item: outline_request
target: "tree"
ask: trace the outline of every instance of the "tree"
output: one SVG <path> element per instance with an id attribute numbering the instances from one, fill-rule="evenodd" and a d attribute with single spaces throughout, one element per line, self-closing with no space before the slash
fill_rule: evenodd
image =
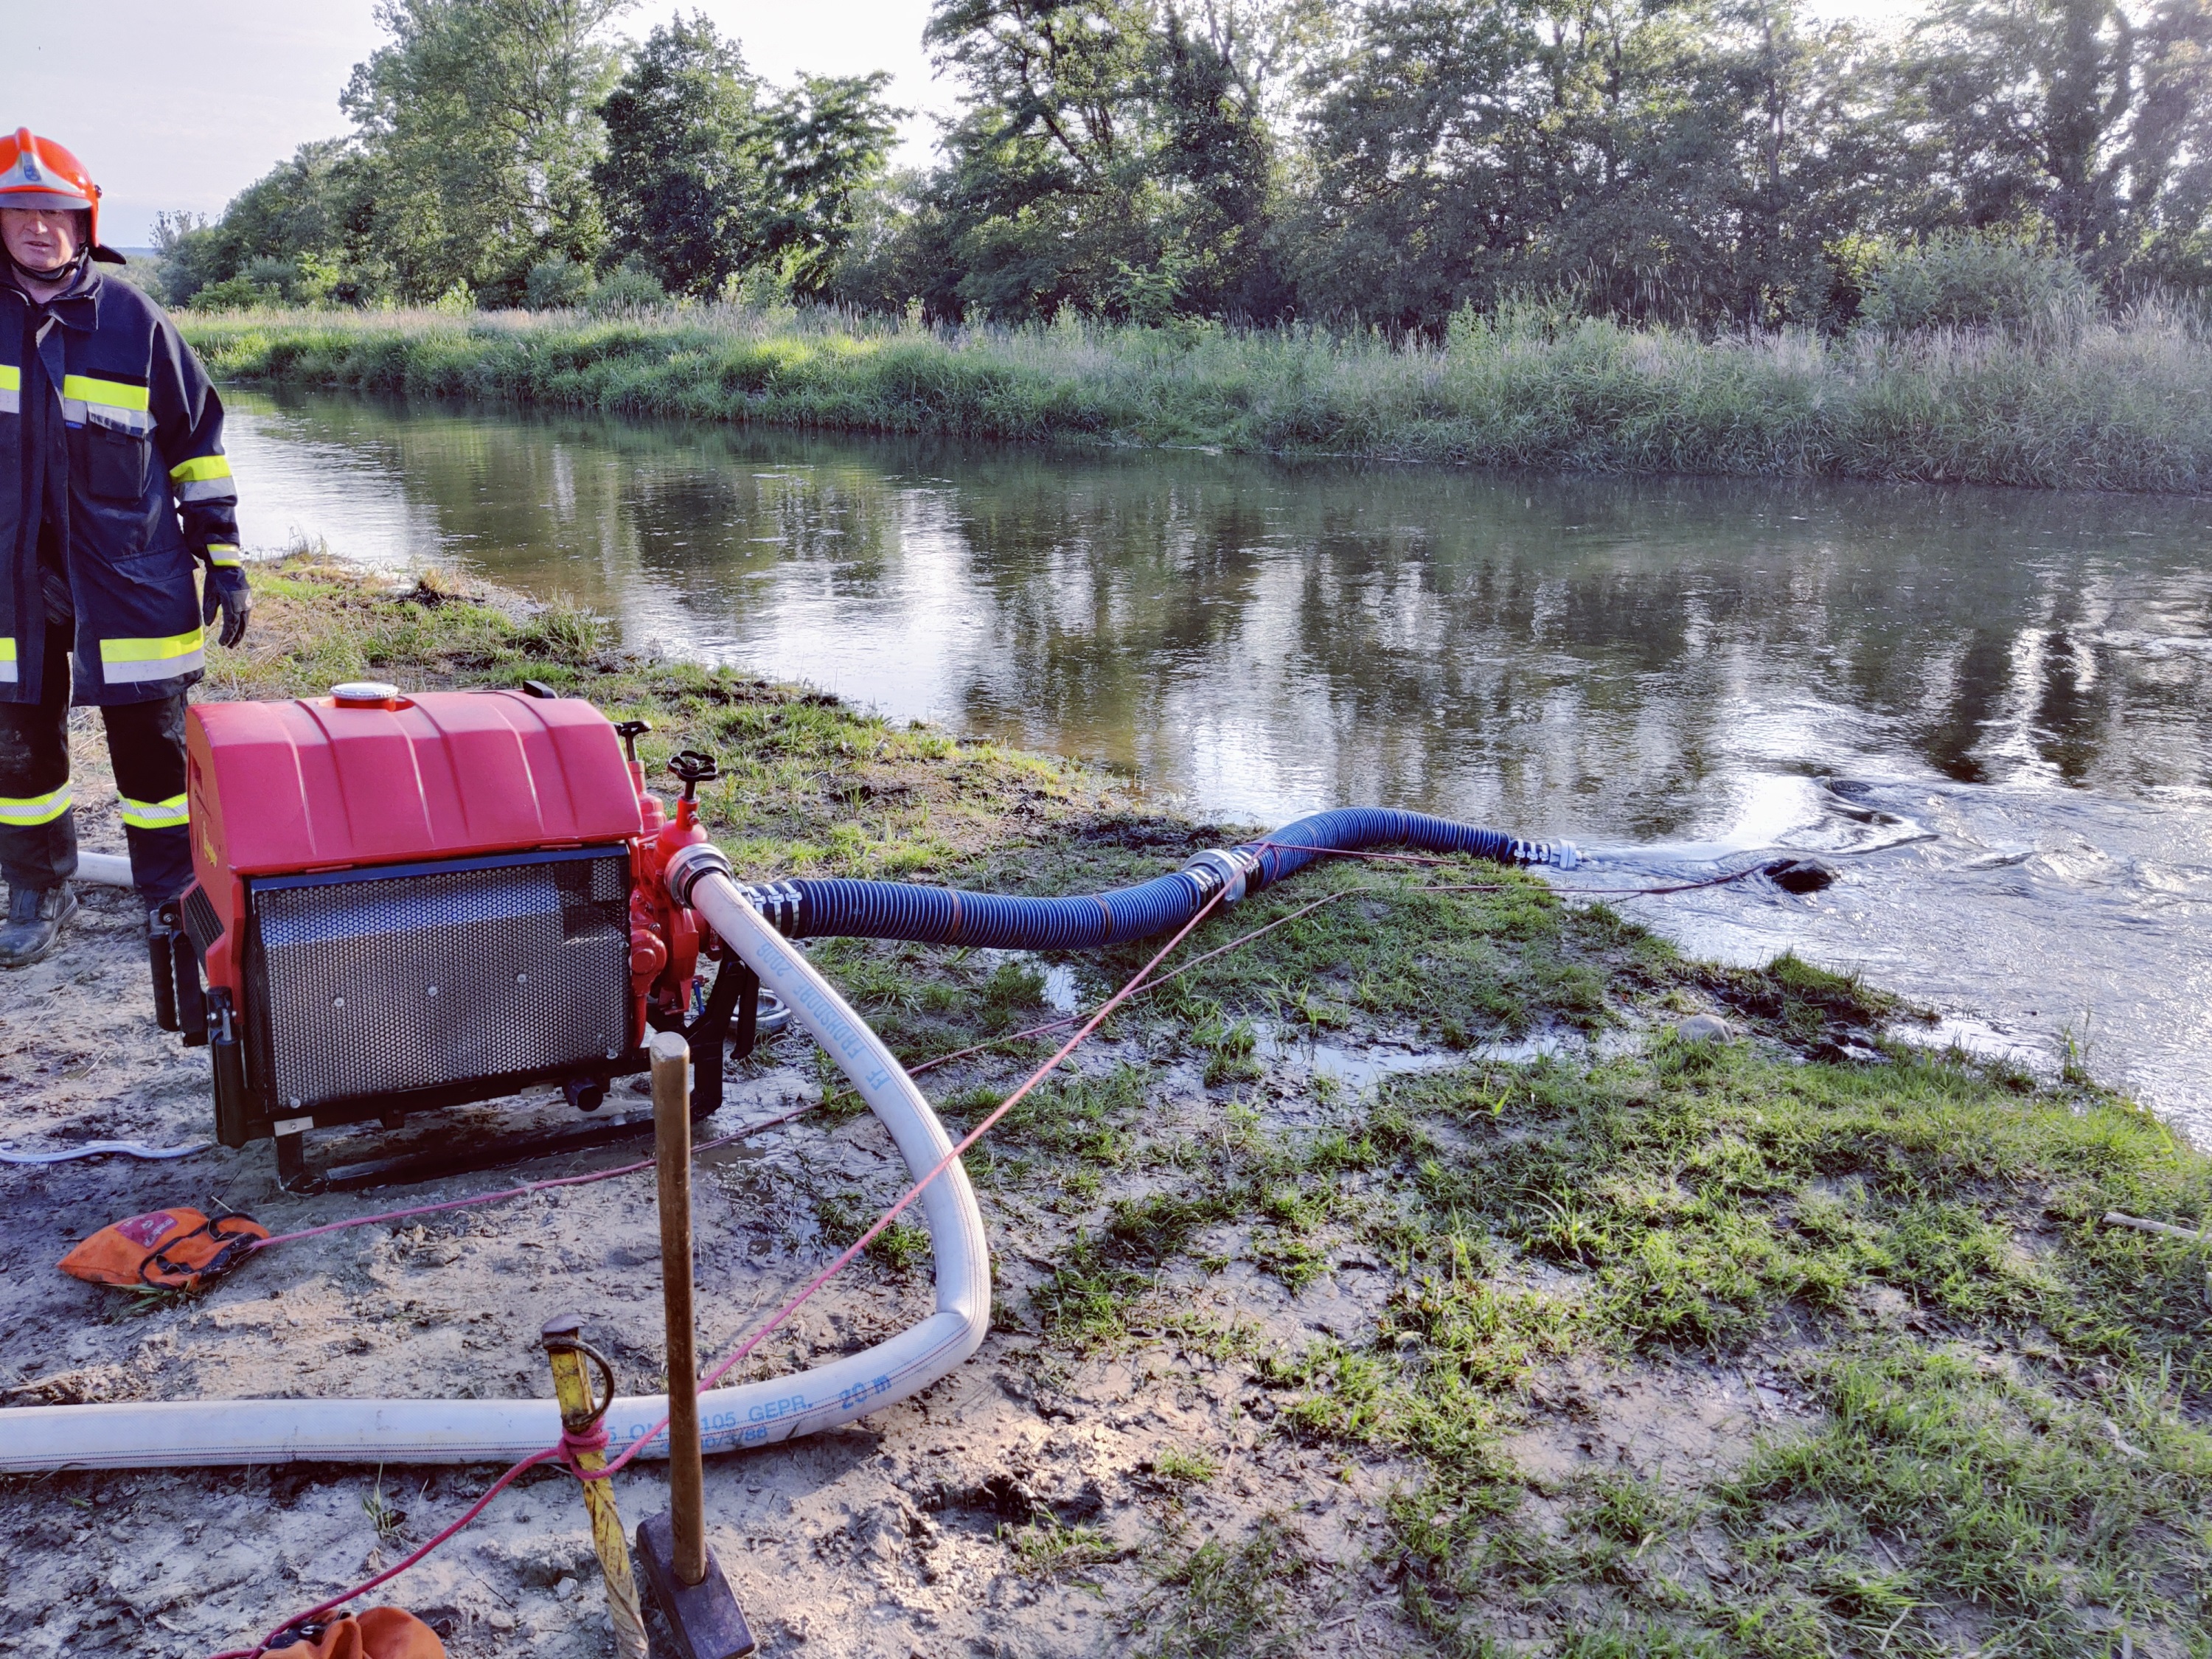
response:
<path id="1" fill-rule="evenodd" d="M 737 43 L 721 40 L 710 21 L 696 14 L 688 22 L 679 16 L 651 33 L 599 108 L 607 132 L 607 151 L 592 172 L 610 225 L 611 252 L 644 264 L 673 293 L 710 294 L 753 259 L 758 226 L 769 212 L 758 82 L 747 69 Z"/>
<path id="2" fill-rule="evenodd" d="M 932 187 L 939 228 L 956 269 L 927 296 L 936 309 L 1002 316 L 1051 315 L 1063 306 L 1148 322 L 1187 312 L 1274 317 L 1287 300 L 1270 259 L 1275 153 L 1266 101 L 1274 76 L 1300 41 L 1318 0 L 1302 0 L 1279 13 L 1252 0 L 1205 0 L 1191 12 L 1152 0 L 940 0 L 924 35 L 942 65 L 962 75 L 968 112 L 946 136 L 947 162 Z"/>
<path id="3" fill-rule="evenodd" d="M 971 309 L 998 317 L 1050 315 L 1068 304 L 1101 312 L 1112 307 L 1125 270 L 1152 268 L 1159 250 L 1150 222 L 1144 149 L 1152 11 L 1141 0 L 939 0 L 923 35 L 939 65 L 960 74 L 969 112 L 945 136 L 948 161 L 936 186 L 958 269 L 938 302 L 954 314 Z"/>
<path id="4" fill-rule="evenodd" d="M 376 16 L 392 40 L 356 69 L 341 101 L 376 170 L 373 237 L 394 265 L 398 289 L 408 298 L 429 299 L 458 289 L 512 302 L 521 297 L 529 268 L 547 258 L 590 262 L 604 246 L 605 228 L 589 177 L 604 144 L 598 109 L 616 76 L 617 54 L 598 37 L 632 0 L 381 0 Z"/>
<path id="5" fill-rule="evenodd" d="M 817 295 L 827 288 L 855 226 L 863 194 L 880 181 L 902 112 L 887 107 L 880 96 L 890 76 L 880 72 L 856 77 L 803 76 L 799 85 L 779 98 L 765 113 L 761 130 L 768 185 L 763 210 L 750 237 L 757 258 L 775 264 L 787 287 L 800 295 Z"/>
<path id="6" fill-rule="evenodd" d="M 2202 235 L 2207 202 L 2208 46 L 2212 46 L 2212 21 L 2202 0 L 2165 0 L 2143 9 L 2111 0 L 1948 0 L 1915 29 L 1897 104 L 1897 120 L 1920 155 L 1926 179 L 1909 228 L 2043 227 L 2060 246 L 2116 270 L 2147 255 L 2153 264 Z"/>
<path id="7" fill-rule="evenodd" d="M 188 304 L 204 289 L 228 281 L 243 281 L 262 301 L 355 304 L 380 296 L 389 275 L 373 243 L 374 169 L 368 157 L 347 139 L 308 143 L 233 199 L 216 224 L 165 215 L 155 224 L 155 242 L 161 257 L 163 295 L 171 304 Z"/>
<path id="8" fill-rule="evenodd" d="M 1802 30 L 1787 6 L 1764 0 L 1662 0 L 1647 5 L 1626 0 L 1374 0 L 1309 75 L 1308 138 L 1315 177 L 1295 232 L 1301 296 L 1308 308 L 1412 325 L 1433 323 L 1462 304 L 1489 305 L 1512 290 L 1573 290 L 1585 305 L 1623 315 L 1770 323 L 1817 312 L 1826 294 L 1822 248 L 1850 228 L 1866 198 L 1875 134 L 1865 43 L 1848 29 Z"/>
<path id="9" fill-rule="evenodd" d="M 1261 106 L 1261 88 L 1240 47 L 1240 20 L 1231 14 L 1208 9 L 1196 26 L 1170 7 L 1155 45 L 1152 88 L 1161 122 L 1161 143 L 1151 174 L 1162 191 L 1166 217 L 1161 264 L 1172 278 L 1177 307 L 1205 314 L 1233 314 L 1248 320 L 1272 321 L 1287 307 L 1289 295 L 1267 248 L 1273 159 L 1273 137 Z"/>

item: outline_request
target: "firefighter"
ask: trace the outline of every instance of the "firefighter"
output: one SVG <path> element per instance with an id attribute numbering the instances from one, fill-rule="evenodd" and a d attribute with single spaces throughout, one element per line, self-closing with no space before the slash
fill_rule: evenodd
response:
<path id="1" fill-rule="evenodd" d="M 71 702 L 101 708 L 138 895 L 152 911 L 175 900 L 190 881 L 185 741 L 185 690 L 203 677 L 208 635 L 219 611 L 224 647 L 244 635 L 252 599 L 240 561 L 231 469 L 222 450 L 222 408 L 203 369 L 159 307 L 94 263 L 124 263 L 99 240 L 99 189 L 70 152 L 24 128 L 0 140 L 0 868 L 8 885 L 8 911 L 0 929 L 0 967 L 23 967 L 49 956 L 77 905 L 70 884 L 77 866 L 66 718 Z"/>

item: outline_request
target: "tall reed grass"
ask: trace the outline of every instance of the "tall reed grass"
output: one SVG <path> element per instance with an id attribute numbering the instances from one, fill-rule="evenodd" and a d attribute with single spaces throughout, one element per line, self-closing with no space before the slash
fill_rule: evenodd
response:
<path id="1" fill-rule="evenodd" d="M 1458 319 L 1442 343 L 1314 330 L 1127 329 L 1072 321 L 1020 329 L 948 329 L 842 312 L 688 307 L 596 319 L 575 313 L 244 313 L 179 318 L 185 333 L 218 377 L 249 382 L 499 399 L 579 408 L 840 430 L 1029 440 L 1054 438 L 1550 469 L 1964 482 L 2119 490 L 2193 491 L 2212 487 L 2212 344 L 2186 313 L 2154 304 L 2115 319 L 2061 316 L 2033 327 L 1862 331 L 1838 341 L 1801 331 L 1709 338 L 1527 308 Z"/>

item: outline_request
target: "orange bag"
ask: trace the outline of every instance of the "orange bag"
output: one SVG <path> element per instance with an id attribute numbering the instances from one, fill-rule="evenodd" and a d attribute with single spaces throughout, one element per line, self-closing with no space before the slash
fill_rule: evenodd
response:
<path id="1" fill-rule="evenodd" d="M 432 1628 L 403 1609 L 387 1607 L 371 1609 L 356 1617 L 348 1615 L 319 1630 L 313 1639 L 304 1638 L 267 1651 L 264 1659 L 447 1659 L 447 1650 Z"/>
<path id="2" fill-rule="evenodd" d="M 233 1212 L 211 1220 L 197 1208 L 178 1207 L 134 1217 L 106 1227 L 77 1245 L 58 1263 L 62 1271 L 92 1283 L 131 1288 L 192 1288 L 231 1269 L 251 1254 L 257 1241 L 269 1237 L 269 1230 L 247 1216 Z"/>

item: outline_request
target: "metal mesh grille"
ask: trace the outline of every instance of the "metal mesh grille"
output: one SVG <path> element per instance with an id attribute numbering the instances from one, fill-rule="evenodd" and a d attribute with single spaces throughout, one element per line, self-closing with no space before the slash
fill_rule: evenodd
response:
<path id="1" fill-rule="evenodd" d="M 628 857 L 617 848 L 561 857 L 309 884 L 256 884 L 252 897 L 253 946 L 249 964 L 252 1049 L 266 1104 L 276 1112 L 312 1110 L 317 1104 L 568 1066 L 619 1054 L 626 1041 L 629 993 Z"/>
<path id="2" fill-rule="evenodd" d="M 185 928 L 204 962 L 208 952 L 222 936 L 223 930 L 221 920 L 206 892 L 196 884 L 185 892 L 180 908 Z"/>

